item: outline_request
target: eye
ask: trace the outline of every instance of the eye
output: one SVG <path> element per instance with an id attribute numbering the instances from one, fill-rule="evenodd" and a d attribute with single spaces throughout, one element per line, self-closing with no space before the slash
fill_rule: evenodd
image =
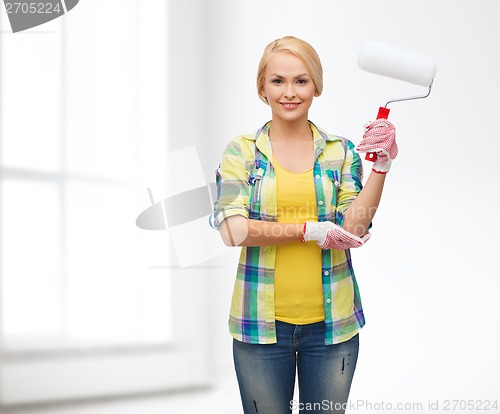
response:
<path id="1" fill-rule="evenodd" d="M 299 79 L 297 82 L 298 84 L 303 85 L 307 83 L 308 81 L 305 79 Z"/>
<path id="2" fill-rule="evenodd" d="M 273 79 L 271 82 L 275 84 L 281 84 L 282 82 L 282 80 L 277 78 L 278 79 Z"/>

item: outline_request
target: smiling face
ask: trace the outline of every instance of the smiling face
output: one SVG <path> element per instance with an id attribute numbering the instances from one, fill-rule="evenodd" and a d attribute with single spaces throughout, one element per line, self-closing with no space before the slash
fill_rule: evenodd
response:
<path id="1" fill-rule="evenodd" d="M 273 116 L 273 121 L 280 120 L 291 122 L 296 121 L 307 121 L 308 117 L 308 111 L 312 103 L 314 96 L 317 96 L 316 87 L 305 66 L 302 61 L 292 54 L 285 52 L 279 52 L 272 55 L 269 59 L 266 66 L 263 85 L 261 95 L 265 97 L 272 110 Z"/>

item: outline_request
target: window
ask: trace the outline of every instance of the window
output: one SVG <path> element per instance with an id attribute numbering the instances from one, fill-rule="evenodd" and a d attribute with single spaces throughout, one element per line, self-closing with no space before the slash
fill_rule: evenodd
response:
<path id="1" fill-rule="evenodd" d="M 194 61 L 203 61 L 202 3 L 126 0 L 111 0 L 104 2 L 81 2 L 70 13 L 38 28 L 14 34 L 2 33 L 0 48 L 0 385 L 0 405 L 43 402 L 194 387 L 209 382 L 211 339 L 218 327 L 211 323 L 206 280 L 221 275 L 220 266 L 180 268 L 168 231 L 146 231 L 136 227 L 136 217 L 151 205 L 148 187 L 157 202 L 168 198 L 172 176 L 168 169 L 169 158 L 178 148 L 194 144 L 178 139 L 172 149 L 167 135 L 176 136 L 185 124 L 183 118 L 201 117 L 189 105 L 169 106 L 169 97 L 190 99 L 191 88 L 168 83 L 174 63 L 189 53 Z M 202 83 L 198 65 L 191 65 L 190 81 Z M 172 39 L 180 31 L 189 34 Z M 197 20 L 185 24 L 187 18 Z M 7 18 L 3 13 L 3 28 Z"/>
<path id="2" fill-rule="evenodd" d="M 133 0 L 81 4 L 67 15 L 42 26 L 34 33 L 1 34 L 0 218 L 1 288 L 3 346 L 9 350 L 36 349 L 82 345 L 165 343 L 171 338 L 170 280 L 150 265 L 161 264 L 167 251 L 165 234 L 146 234 L 135 227 L 135 217 L 150 202 L 146 189 L 151 186 L 159 198 L 165 189 L 167 110 L 166 70 L 167 66 L 166 5 L 162 13 L 141 7 Z M 118 15 L 111 26 L 105 19 Z"/>

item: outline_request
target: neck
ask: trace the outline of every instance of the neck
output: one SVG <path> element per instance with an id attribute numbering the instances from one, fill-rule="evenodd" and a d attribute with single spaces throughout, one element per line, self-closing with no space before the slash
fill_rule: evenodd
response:
<path id="1" fill-rule="evenodd" d="M 311 140 L 312 132 L 310 128 L 309 123 L 307 119 L 303 119 L 290 122 L 288 121 L 284 121 L 280 119 L 275 119 L 273 116 L 271 127 L 269 133 L 270 139 L 274 141 L 282 140 L 291 141 L 296 141 Z"/>

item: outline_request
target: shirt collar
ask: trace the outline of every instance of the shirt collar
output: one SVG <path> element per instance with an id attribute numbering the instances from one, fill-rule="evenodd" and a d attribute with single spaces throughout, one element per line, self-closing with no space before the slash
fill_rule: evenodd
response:
<path id="1" fill-rule="evenodd" d="M 269 121 L 258 130 L 257 130 L 252 139 L 256 140 L 256 145 L 259 150 L 269 159 L 271 159 L 272 150 L 270 141 L 268 133 L 272 123 L 272 121 Z M 326 146 L 327 141 L 328 142 L 340 140 L 340 137 L 328 134 L 319 128 L 313 123 L 310 121 L 308 121 L 311 129 L 313 133 L 313 137 L 316 157 L 323 151 Z"/>

